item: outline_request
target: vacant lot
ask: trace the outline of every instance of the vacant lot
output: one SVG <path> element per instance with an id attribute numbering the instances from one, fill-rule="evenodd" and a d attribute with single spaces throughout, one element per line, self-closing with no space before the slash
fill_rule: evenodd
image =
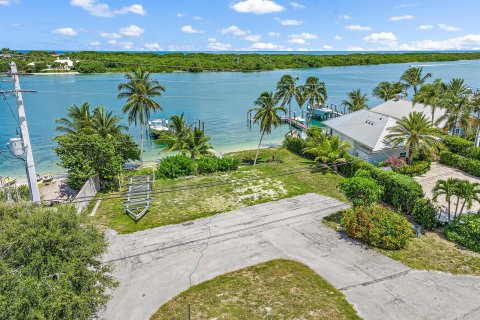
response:
<path id="1" fill-rule="evenodd" d="M 176 224 L 251 205 L 313 192 L 332 197 L 341 200 L 346 200 L 336 187 L 341 177 L 329 171 L 311 171 L 315 166 L 315 162 L 307 160 L 282 148 L 280 149 L 264 149 L 260 151 L 261 163 L 255 166 L 247 165 L 242 166 L 238 171 L 200 176 L 185 177 L 173 180 L 159 180 L 155 182 L 155 192 L 163 192 L 154 195 L 155 201 L 147 214 L 136 224 L 125 212 L 121 199 L 107 200 L 103 201 L 94 219 L 101 225 L 115 229 L 118 233 L 127 233 L 170 224 Z M 254 157 L 255 151 L 245 151 L 230 154 L 240 159 Z"/>

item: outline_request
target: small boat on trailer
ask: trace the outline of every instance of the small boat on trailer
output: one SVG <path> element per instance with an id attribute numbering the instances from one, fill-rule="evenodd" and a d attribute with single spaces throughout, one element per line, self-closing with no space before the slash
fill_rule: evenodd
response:
<path id="1" fill-rule="evenodd" d="M 151 133 L 157 135 L 158 135 L 162 132 L 169 131 L 168 122 L 168 120 L 164 119 L 156 119 L 149 121 L 148 127 Z"/>

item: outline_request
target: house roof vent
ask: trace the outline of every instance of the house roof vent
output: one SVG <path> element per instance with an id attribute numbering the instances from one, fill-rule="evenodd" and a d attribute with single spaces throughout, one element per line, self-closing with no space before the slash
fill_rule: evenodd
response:
<path id="1" fill-rule="evenodd" d="M 405 94 L 403 93 L 399 93 L 395 95 L 395 99 L 393 100 L 397 101 L 401 101 L 405 100 Z"/>

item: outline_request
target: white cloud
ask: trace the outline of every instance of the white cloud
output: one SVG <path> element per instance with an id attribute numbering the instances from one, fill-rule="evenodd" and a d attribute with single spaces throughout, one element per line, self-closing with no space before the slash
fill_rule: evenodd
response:
<path id="1" fill-rule="evenodd" d="M 181 18 L 185 16 L 185 14 L 183 13 L 178 13 L 175 15 L 179 18 Z"/>
<path id="2" fill-rule="evenodd" d="M 146 43 L 144 44 L 145 48 L 146 48 L 150 50 L 155 50 L 157 51 L 162 50 L 162 49 L 158 43 Z"/>
<path id="3" fill-rule="evenodd" d="M 337 36 L 334 37 L 335 40 L 342 40 L 343 38 L 342 37 L 337 35 Z"/>
<path id="4" fill-rule="evenodd" d="M 259 50 L 289 50 L 291 49 L 280 45 L 279 45 L 271 43 L 259 42 L 255 43 L 253 43 L 250 48 L 252 49 Z"/>
<path id="5" fill-rule="evenodd" d="M 317 39 L 318 37 L 317 35 L 309 33 L 302 33 L 298 34 L 293 34 L 288 36 L 292 38 L 309 39 L 307 40 Z"/>
<path id="6" fill-rule="evenodd" d="M 219 42 L 214 38 L 209 38 L 208 40 L 209 42 L 207 46 L 209 49 L 213 50 L 217 50 L 224 51 L 229 49 L 230 47 L 231 49 L 231 45 L 227 43 L 223 43 Z"/>
<path id="7" fill-rule="evenodd" d="M 118 43 L 118 41 L 116 40 L 111 40 L 107 41 L 108 44 L 113 45 L 117 45 Z"/>
<path id="8" fill-rule="evenodd" d="M 342 14 L 339 18 L 343 20 L 350 20 L 353 18 L 349 15 L 345 14 L 343 16 Z"/>
<path id="9" fill-rule="evenodd" d="M 264 14 L 284 11 L 285 9 L 284 7 L 271 0 L 246 0 L 235 3 L 230 4 L 230 8 L 240 13 Z"/>
<path id="10" fill-rule="evenodd" d="M 184 25 L 186 26 L 182 26 L 180 30 L 185 33 L 189 33 L 194 34 L 204 33 L 204 31 L 202 30 L 198 30 L 194 28 L 190 25 Z"/>
<path id="11" fill-rule="evenodd" d="M 146 11 L 141 4 L 134 4 L 129 6 L 125 6 L 119 9 L 111 9 L 108 4 L 99 2 L 98 0 L 71 0 L 70 3 L 72 6 L 76 6 L 80 7 L 88 12 L 92 15 L 102 17 L 113 17 L 117 15 L 125 14 L 130 13 L 141 15 L 145 15 Z"/>
<path id="12" fill-rule="evenodd" d="M 302 45 L 307 43 L 305 39 L 298 38 L 294 38 L 287 41 L 287 42 L 295 44 L 302 44 Z"/>
<path id="13" fill-rule="evenodd" d="M 324 44 L 323 49 L 329 50 L 333 48 L 331 45 L 325 45 Z"/>
<path id="14" fill-rule="evenodd" d="M 302 9 L 306 8 L 305 6 L 297 2 L 290 2 L 289 4 L 295 9 Z"/>
<path id="15" fill-rule="evenodd" d="M 144 29 L 141 28 L 135 25 L 129 25 L 131 26 L 120 28 L 118 31 L 119 34 L 124 36 L 133 37 L 137 37 L 144 33 Z"/>
<path id="16" fill-rule="evenodd" d="M 102 43 L 98 41 L 93 41 L 95 42 L 90 42 L 90 46 L 97 47 L 101 46 L 102 44 Z"/>
<path id="17" fill-rule="evenodd" d="M 416 29 L 421 30 L 429 30 L 433 28 L 433 26 L 431 25 L 421 25 Z"/>
<path id="18" fill-rule="evenodd" d="M 298 20 L 294 19 L 282 19 L 281 21 L 280 19 L 280 24 L 284 26 L 297 26 L 303 24 L 303 21 Z"/>
<path id="19" fill-rule="evenodd" d="M 112 33 L 104 32 L 100 32 L 100 36 L 107 38 L 116 39 L 123 37 L 119 34 L 114 32 Z"/>
<path id="20" fill-rule="evenodd" d="M 462 30 L 461 29 L 457 27 L 445 24 L 438 24 L 438 28 L 439 28 L 446 31 L 450 32 L 454 32 Z"/>
<path id="21" fill-rule="evenodd" d="M 198 16 L 194 16 L 193 19 L 199 21 L 197 20 L 202 20 L 202 17 Z"/>
<path id="22" fill-rule="evenodd" d="M 134 44 L 132 42 L 129 41 L 125 42 L 120 42 L 117 44 L 127 50 L 133 49 L 134 48 Z"/>
<path id="23" fill-rule="evenodd" d="M 430 40 L 412 41 L 407 44 L 403 44 L 399 46 L 399 50 L 480 50 L 480 34 L 469 34 L 464 36 L 456 37 L 444 40 Z"/>
<path id="24" fill-rule="evenodd" d="M 232 25 L 228 27 L 221 30 L 221 33 L 224 35 L 243 36 L 245 36 L 248 32 L 248 31 L 240 29 L 239 27 L 235 25 Z"/>
<path id="25" fill-rule="evenodd" d="M 413 7 L 417 7 L 419 5 L 417 4 L 412 3 L 410 4 L 401 4 L 394 7 L 396 9 L 400 9 Z"/>
<path id="26" fill-rule="evenodd" d="M 392 42 L 397 40 L 396 36 L 391 32 L 381 32 L 379 33 L 373 33 L 368 36 L 364 37 L 363 39 L 368 42 L 372 42 L 375 43 L 380 42 L 378 43 L 387 42 Z"/>
<path id="27" fill-rule="evenodd" d="M 371 31 L 372 29 L 372 28 L 368 26 L 354 25 L 348 25 L 350 26 L 346 26 L 346 29 L 350 30 L 359 31 Z"/>
<path id="28" fill-rule="evenodd" d="M 267 34 L 271 37 L 279 37 L 280 35 L 280 33 L 276 32 L 270 32 Z"/>
<path id="29" fill-rule="evenodd" d="M 0 5 L 7 6 L 8 6 L 19 1 L 15 0 L 0 0 Z"/>
<path id="30" fill-rule="evenodd" d="M 390 21 L 397 21 L 408 20 L 412 20 L 414 17 L 411 15 L 404 15 L 402 16 L 394 16 L 389 18 Z"/>
<path id="31" fill-rule="evenodd" d="M 261 37 L 261 35 L 248 35 L 243 38 L 243 39 L 249 41 L 253 42 L 257 42 L 260 41 Z"/>
<path id="32" fill-rule="evenodd" d="M 52 31 L 54 33 L 67 36 L 74 36 L 78 35 L 78 31 L 70 27 L 65 27 L 63 28 L 59 28 Z"/>

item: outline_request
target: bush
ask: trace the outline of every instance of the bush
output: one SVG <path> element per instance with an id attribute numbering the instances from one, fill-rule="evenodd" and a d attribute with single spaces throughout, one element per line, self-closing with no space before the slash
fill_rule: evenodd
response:
<path id="1" fill-rule="evenodd" d="M 393 250 L 397 250 L 403 248 L 409 239 L 414 235 L 412 226 L 406 218 L 396 213 L 391 209 L 378 205 L 369 207 L 360 207 L 353 209 L 345 210 L 341 222 L 345 229 L 348 235 L 372 246 L 384 249 Z"/>
<path id="2" fill-rule="evenodd" d="M 191 175 L 195 173 L 195 168 L 193 160 L 191 158 L 184 155 L 175 155 L 173 156 L 169 156 L 161 160 L 157 168 L 156 174 L 156 178 L 167 178 L 174 179 L 183 176 Z"/>
<path id="3" fill-rule="evenodd" d="M 476 214 L 472 214 L 460 216 L 453 219 L 450 225 L 445 228 L 445 235 L 447 239 L 476 252 L 480 252 L 480 214 L 478 213 Z"/>
<path id="4" fill-rule="evenodd" d="M 398 167 L 399 167 L 405 164 L 405 159 L 401 157 L 394 155 L 393 155 L 388 158 L 383 163 L 384 166 L 388 166 L 392 168 L 392 169 Z"/>
<path id="5" fill-rule="evenodd" d="M 305 141 L 302 139 L 298 137 L 286 137 L 283 142 L 283 146 L 290 151 L 294 153 L 299 155 L 304 156 L 303 151 L 305 147 Z"/>
<path id="6" fill-rule="evenodd" d="M 417 176 L 425 173 L 429 171 L 430 170 L 431 162 L 427 160 L 423 160 L 419 161 L 415 161 L 410 164 L 403 164 L 397 167 L 392 167 L 392 168 L 395 172 L 413 177 L 413 176 Z"/>
<path id="7" fill-rule="evenodd" d="M 467 149 L 474 146 L 474 142 L 463 139 L 459 137 L 454 137 L 450 136 L 443 139 L 443 144 L 452 152 L 456 154 L 462 155 L 466 155 Z"/>
<path id="8" fill-rule="evenodd" d="M 449 151 L 441 151 L 440 154 L 440 163 L 444 164 L 451 167 L 458 167 L 458 163 L 460 158 L 460 156 Z"/>
<path id="9" fill-rule="evenodd" d="M 458 167 L 462 170 L 470 174 L 475 176 L 480 177 L 480 161 L 478 160 L 471 159 L 467 158 L 460 158 L 458 162 Z"/>
<path id="10" fill-rule="evenodd" d="M 224 158 L 206 157 L 202 157 L 197 160 L 197 170 L 198 174 L 207 174 L 219 171 L 230 171 L 238 169 L 240 162 L 238 159 L 232 158 Z"/>
<path id="11" fill-rule="evenodd" d="M 437 226 L 437 211 L 435 207 L 430 199 L 421 198 L 417 200 L 411 213 L 411 216 L 419 225 L 428 230 L 434 230 Z"/>
<path id="12" fill-rule="evenodd" d="M 355 172 L 354 177 L 373 178 L 372 177 L 371 172 L 365 169 L 359 169 Z"/>
<path id="13" fill-rule="evenodd" d="M 468 149 L 467 149 L 465 153 L 465 155 L 468 159 L 469 158 L 477 160 L 480 160 L 480 147 L 472 147 Z"/>
<path id="14" fill-rule="evenodd" d="M 372 179 L 358 176 L 355 176 L 351 178 L 344 179 L 340 182 L 339 187 L 340 189 L 352 203 L 354 207 L 364 206 L 368 206 L 372 205 L 380 200 L 383 194 L 383 187 L 377 185 L 376 181 Z"/>

